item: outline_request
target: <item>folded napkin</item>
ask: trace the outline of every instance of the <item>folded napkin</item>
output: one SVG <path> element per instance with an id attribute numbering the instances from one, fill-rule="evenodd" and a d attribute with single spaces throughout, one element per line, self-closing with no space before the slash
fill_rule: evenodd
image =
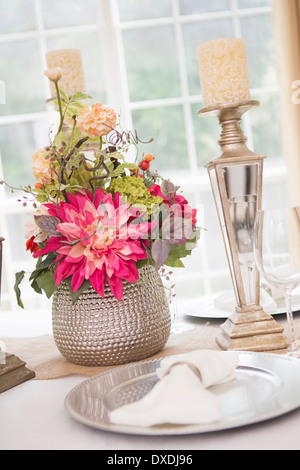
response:
<path id="1" fill-rule="evenodd" d="M 212 390 L 208 390 L 210 386 L 229 382 L 235 378 L 235 370 L 238 365 L 238 353 L 207 350 L 201 350 L 182 355 L 163 359 L 156 372 L 159 379 L 150 392 L 140 400 L 118 408 L 112 411 L 110 415 L 111 423 L 144 427 L 148 427 L 161 424 L 206 424 L 215 422 L 220 419 L 220 399 Z"/>

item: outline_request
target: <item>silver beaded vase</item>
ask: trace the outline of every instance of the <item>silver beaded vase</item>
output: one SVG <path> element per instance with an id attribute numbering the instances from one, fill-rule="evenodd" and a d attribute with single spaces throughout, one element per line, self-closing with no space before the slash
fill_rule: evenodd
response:
<path id="1" fill-rule="evenodd" d="M 92 287 L 83 292 L 75 303 L 72 302 L 69 288 L 66 282 L 62 282 L 54 293 L 52 307 L 52 318 L 53 334 L 56 345 L 61 354 L 72 363 L 88 366 L 106 366 L 119 365 L 148 358 L 157 353 L 164 347 L 170 335 L 171 323 L 171 317 L 167 297 L 159 275 L 155 267 L 146 265 L 139 271 L 140 279 L 134 283 L 124 283 L 124 288 L 122 300 L 118 301 L 111 292 L 109 286 L 105 287 L 105 295 L 103 299 Z"/>

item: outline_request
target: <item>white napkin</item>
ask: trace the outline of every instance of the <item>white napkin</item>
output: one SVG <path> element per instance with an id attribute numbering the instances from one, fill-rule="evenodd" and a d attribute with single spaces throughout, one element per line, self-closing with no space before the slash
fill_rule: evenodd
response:
<path id="1" fill-rule="evenodd" d="M 230 381 L 235 378 L 235 370 L 238 364 L 238 353 L 207 350 L 202 350 L 179 356 L 163 359 L 157 371 L 158 381 L 150 392 L 139 401 L 117 408 L 110 413 L 111 423 L 144 427 L 162 424 L 206 424 L 215 422 L 220 419 L 220 404 L 219 397 L 211 391 L 208 387 Z"/>

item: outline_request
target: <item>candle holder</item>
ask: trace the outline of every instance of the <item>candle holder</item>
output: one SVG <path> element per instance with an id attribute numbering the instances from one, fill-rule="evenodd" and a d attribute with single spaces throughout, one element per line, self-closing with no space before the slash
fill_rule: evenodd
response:
<path id="1" fill-rule="evenodd" d="M 31 371 L 26 367 L 26 363 L 16 356 L 8 353 L 2 349 L 0 343 L 0 394 L 22 383 L 35 377 L 35 372 Z M 2 237 L 0 237 L 0 308 L 1 306 L 1 286 L 2 264 L 2 254 L 3 242 L 6 240 Z"/>
<path id="2" fill-rule="evenodd" d="M 205 115 L 218 118 L 222 130 L 219 142 L 222 152 L 219 157 L 206 164 L 220 224 L 232 281 L 236 300 L 236 306 L 235 310 L 221 327 L 220 335 L 215 339 L 222 350 L 281 351 L 288 347 L 288 341 L 283 332 L 283 327 L 276 322 L 271 315 L 265 313 L 260 304 L 260 287 L 259 274 L 254 262 L 253 247 L 253 230 L 256 210 L 261 209 L 262 199 L 262 186 L 263 162 L 266 156 L 252 152 L 246 145 L 247 139 L 241 128 L 242 116 L 253 107 L 259 106 L 259 101 L 250 100 L 232 104 L 227 104 L 204 108 L 198 112 L 199 116 Z"/>

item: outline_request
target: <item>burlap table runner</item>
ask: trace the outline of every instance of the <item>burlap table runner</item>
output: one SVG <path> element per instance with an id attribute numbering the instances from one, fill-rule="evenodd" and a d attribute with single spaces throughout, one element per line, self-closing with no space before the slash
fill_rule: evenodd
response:
<path id="1" fill-rule="evenodd" d="M 91 367 L 75 365 L 71 363 L 60 354 L 51 335 L 45 335 L 43 336 L 28 338 L 7 338 L 3 340 L 5 344 L 6 351 L 19 357 L 22 361 L 26 362 L 26 367 L 35 372 L 36 375 L 35 380 L 54 379 L 76 374 L 83 375 L 89 377 L 120 366 Z M 183 333 L 171 335 L 164 349 L 158 354 L 150 358 L 152 359 L 177 354 L 183 354 L 198 349 L 218 349 L 215 338 L 219 330 L 217 326 L 206 325 Z"/>
<path id="2" fill-rule="evenodd" d="M 76 365 L 71 363 L 60 354 L 51 335 L 46 335 L 30 338 L 11 338 L 3 339 L 5 345 L 6 351 L 17 356 L 26 363 L 26 367 L 35 372 L 36 375 L 35 380 L 39 380 L 54 379 L 72 375 L 82 375 L 87 377 L 91 377 L 100 373 L 121 366 L 89 367 Z M 209 322 L 192 330 L 179 334 L 175 334 L 171 335 L 166 345 L 160 353 L 151 357 L 150 359 L 164 357 L 171 355 L 182 354 L 199 349 L 213 349 L 218 350 L 219 348 L 216 342 L 216 336 L 220 333 L 219 324 Z M 295 319 L 295 329 L 296 337 L 300 338 L 300 318 Z M 281 322 L 287 331 L 287 322 L 281 319 L 280 324 Z"/>

